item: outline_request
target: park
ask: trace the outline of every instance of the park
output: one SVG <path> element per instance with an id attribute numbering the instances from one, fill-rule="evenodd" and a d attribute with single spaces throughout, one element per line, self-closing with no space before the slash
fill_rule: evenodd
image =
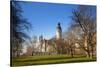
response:
<path id="1" fill-rule="evenodd" d="M 66 4 L 48 3 L 36 2 L 32 2 L 16 1 L 12 0 L 14 1 L 10 1 L 11 19 L 10 24 L 11 22 L 10 31 L 10 38 L 11 54 L 10 58 L 11 62 L 10 66 L 21 66 L 40 65 L 57 64 L 68 63 L 93 62 L 97 60 L 96 44 L 96 8 L 95 6 L 87 5 L 82 5 Z"/>

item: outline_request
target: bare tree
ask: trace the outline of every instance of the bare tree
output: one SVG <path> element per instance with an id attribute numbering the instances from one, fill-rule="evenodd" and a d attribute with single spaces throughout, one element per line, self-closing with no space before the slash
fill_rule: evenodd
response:
<path id="1" fill-rule="evenodd" d="M 69 50 L 71 56 L 74 57 L 73 55 L 75 54 L 75 46 L 76 40 L 76 36 L 72 27 L 70 27 L 69 31 L 67 31 L 65 39 L 68 39 L 66 40 L 67 42 L 67 46 Z"/>
<path id="2" fill-rule="evenodd" d="M 61 40 L 56 40 L 56 49 L 58 54 L 66 54 L 67 50 L 66 47 L 67 49 L 65 41 L 63 40 L 65 39 L 59 39 Z"/>
<path id="3" fill-rule="evenodd" d="M 84 50 L 85 50 L 88 57 L 90 57 L 91 53 L 91 49 L 92 51 L 92 58 L 93 56 L 93 46 L 94 44 L 92 42 L 93 37 L 93 33 L 96 33 L 96 13 L 95 9 L 96 11 L 95 7 L 89 6 L 81 6 L 83 5 L 80 6 L 71 13 L 73 14 L 71 18 L 72 18 L 72 20 L 74 23 L 74 25 L 79 26 L 81 28 L 82 32 L 83 40 L 82 39 L 84 46 L 81 45 Z"/>
<path id="4" fill-rule="evenodd" d="M 32 57 L 34 53 L 35 53 L 37 45 L 37 36 L 33 36 L 31 39 L 31 43 L 32 51 Z"/>

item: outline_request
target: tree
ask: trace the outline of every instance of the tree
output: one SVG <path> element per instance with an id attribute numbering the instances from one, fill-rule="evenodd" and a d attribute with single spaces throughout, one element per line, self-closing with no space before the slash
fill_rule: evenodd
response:
<path id="1" fill-rule="evenodd" d="M 74 11 L 72 13 L 72 17 L 71 17 L 74 24 L 75 25 L 80 27 L 82 31 L 81 34 L 83 36 L 83 40 L 82 40 L 84 45 L 82 45 L 81 45 L 84 50 L 85 50 L 88 57 L 90 57 L 91 51 L 92 48 L 92 58 L 93 56 L 93 45 L 94 45 L 91 40 L 93 40 L 93 33 L 96 33 L 96 11 L 95 7 L 91 6 L 81 6 L 83 5 L 79 6 L 76 10 L 75 8 Z M 82 44 L 82 42 L 80 43 Z"/>
<path id="2" fill-rule="evenodd" d="M 11 55 L 12 53 L 11 57 L 17 56 L 16 55 L 16 53 L 18 57 L 20 54 L 21 49 L 22 47 L 22 43 L 27 39 L 25 38 L 29 38 L 29 36 L 25 33 L 26 29 L 29 30 L 30 24 L 31 23 L 28 23 L 26 19 L 22 17 L 24 16 L 21 15 L 22 11 L 20 5 L 17 1 L 14 0 L 10 1 L 10 11 L 11 9 L 10 18 L 10 25 L 11 23 L 10 30 L 11 30 L 10 35 L 11 41 L 10 39 L 11 45 L 11 53 L 12 51 Z"/>
<path id="3" fill-rule="evenodd" d="M 29 45 L 28 44 L 27 49 L 26 55 L 29 56 L 33 56 L 34 52 L 33 53 L 34 49 L 34 46 L 33 45 Z"/>
<path id="4" fill-rule="evenodd" d="M 76 38 L 77 38 L 75 33 L 73 32 L 75 31 L 73 27 L 70 27 L 68 31 L 67 30 L 65 38 L 67 45 L 67 51 L 68 49 L 69 53 L 67 53 L 71 55 L 71 57 L 74 57 L 75 52 L 75 48 Z"/>
<path id="5" fill-rule="evenodd" d="M 64 44 L 63 40 L 59 39 L 61 40 L 56 40 L 56 49 L 58 54 L 63 54 L 64 48 Z"/>
<path id="6" fill-rule="evenodd" d="M 32 52 L 32 57 L 35 52 L 36 52 L 37 42 L 38 41 L 37 36 L 33 36 L 31 40 L 31 44 Z"/>

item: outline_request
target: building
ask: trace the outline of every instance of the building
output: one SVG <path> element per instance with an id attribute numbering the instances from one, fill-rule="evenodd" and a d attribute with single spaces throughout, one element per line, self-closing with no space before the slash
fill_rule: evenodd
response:
<path id="1" fill-rule="evenodd" d="M 38 52 L 45 53 L 46 53 L 49 54 L 47 53 L 52 54 L 50 53 L 54 54 L 55 53 L 56 54 L 57 53 L 55 48 L 53 47 L 56 47 L 56 43 L 53 41 L 58 40 L 62 39 L 62 29 L 60 25 L 60 23 L 58 23 L 56 29 L 56 38 L 54 40 L 52 39 L 48 39 L 50 40 L 45 39 L 42 35 L 40 37 L 39 35 L 38 42 L 38 48 L 37 46 Z"/>

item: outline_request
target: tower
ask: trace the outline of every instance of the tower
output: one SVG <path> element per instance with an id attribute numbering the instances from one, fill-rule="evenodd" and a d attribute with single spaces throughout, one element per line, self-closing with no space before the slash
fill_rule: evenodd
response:
<path id="1" fill-rule="evenodd" d="M 62 38 L 62 30 L 60 24 L 59 22 L 56 28 L 56 39 L 58 40 Z"/>

